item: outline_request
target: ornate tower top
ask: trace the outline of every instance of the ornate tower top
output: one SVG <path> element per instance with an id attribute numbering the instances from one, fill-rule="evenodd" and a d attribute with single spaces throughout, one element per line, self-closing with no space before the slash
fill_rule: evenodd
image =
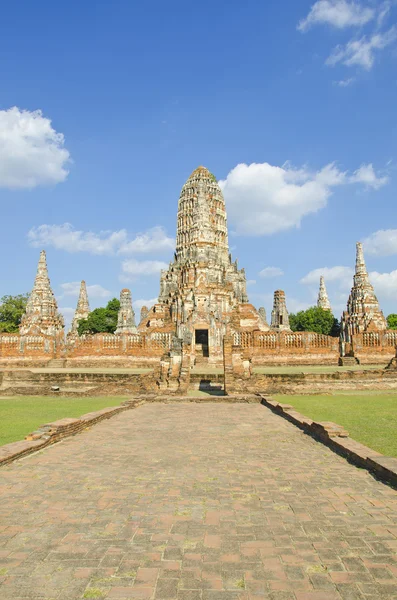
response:
<path id="1" fill-rule="evenodd" d="M 226 211 L 224 199 L 215 177 L 205 167 L 199 166 L 189 177 L 182 189 L 178 204 L 176 256 L 177 261 L 188 259 L 205 261 L 212 257 L 219 262 L 227 263 L 229 259 L 229 254 Z"/>
<path id="2" fill-rule="evenodd" d="M 58 308 L 56 300 L 50 285 L 46 260 L 46 254 L 43 249 L 40 254 L 35 282 L 27 303 L 26 311 L 21 320 L 20 331 L 21 335 L 34 335 L 38 334 L 55 335 L 63 330 L 64 324 L 63 316 L 58 313 Z"/>
<path id="3" fill-rule="evenodd" d="M 271 316 L 271 328 L 279 330 L 290 330 L 289 317 L 286 305 L 285 292 L 281 290 L 276 290 L 274 293 L 274 299 L 273 308 Z"/>
<path id="4" fill-rule="evenodd" d="M 121 290 L 120 297 L 120 307 L 118 315 L 118 319 L 117 328 L 115 332 L 117 334 L 137 333 L 137 328 L 135 322 L 135 314 L 132 305 L 132 300 L 131 293 L 129 289 L 125 288 Z"/>
<path id="5" fill-rule="evenodd" d="M 77 334 L 79 321 L 87 318 L 91 311 L 90 310 L 86 286 L 86 282 L 83 280 L 81 283 L 79 296 L 76 309 L 69 333 L 70 334 Z"/>
<path id="6" fill-rule="evenodd" d="M 324 276 L 320 276 L 320 285 L 318 297 L 317 306 L 322 309 L 325 310 L 331 311 L 331 305 L 328 296 L 325 284 Z"/>

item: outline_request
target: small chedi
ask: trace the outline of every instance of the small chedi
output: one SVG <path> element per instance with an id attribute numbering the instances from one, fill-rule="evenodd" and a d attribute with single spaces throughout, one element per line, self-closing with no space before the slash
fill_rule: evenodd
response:
<path id="1" fill-rule="evenodd" d="M 276 289 L 269 326 L 264 307 L 257 309 L 250 303 L 247 293 L 245 272 L 231 256 L 229 250 L 226 207 L 221 190 L 214 176 L 204 167 L 198 167 L 189 177 L 181 191 L 178 203 L 176 248 L 173 260 L 161 274 L 159 299 L 151 308 L 141 307 L 139 325 L 136 324 L 130 290 L 122 289 L 120 296 L 120 306 L 115 333 L 78 334 L 79 321 L 89 316 L 90 310 L 85 281 L 81 282 L 79 298 L 73 320 L 65 342 L 63 318 L 59 313 L 48 275 L 45 251 L 41 252 L 36 278 L 18 334 L 0 334 L 0 360 L 2 365 L 34 360 L 36 365 L 44 365 L 53 359 L 62 359 L 67 366 L 152 366 L 160 369 L 159 386 L 170 388 L 170 374 L 178 380 L 183 378 L 192 365 L 201 363 L 220 364 L 227 359 L 229 365 L 239 364 L 241 373 L 248 374 L 251 364 L 336 364 L 340 358 L 375 364 L 390 361 L 395 354 L 397 332 L 388 330 L 366 270 L 361 243 L 357 245 L 356 268 L 352 290 L 341 323 L 342 331 L 340 340 L 334 337 L 305 331 L 293 332 L 290 328 L 285 292 Z M 317 305 L 330 312 L 331 308 L 324 280 L 321 276 Z"/>
<path id="2" fill-rule="evenodd" d="M 120 307 L 118 315 L 117 330 L 116 328 L 115 334 L 137 333 L 137 329 L 135 321 L 135 314 L 132 306 L 132 302 L 131 291 L 125 288 L 121 291 L 120 296 Z"/>
<path id="3" fill-rule="evenodd" d="M 63 334 L 64 322 L 63 316 L 59 313 L 57 303 L 51 287 L 48 273 L 45 250 L 41 251 L 34 285 L 28 300 L 25 313 L 22 318 L 21 322 L 20 331 L 21 336 L 42 334 L 48 336 L 59 337 L 59 334 Z"/>
<path id="4" fill-rule="evenodd" d="M 275 330 L 284 331 L 290 331 L 289 318 L 287 309 L 286 304 L 285 292 L 281 290 L 276 290 L 274 293 L 274 299 L 273 308 L 271 316 L 271 328 Z"/>
<path id="5" fill-rule="evenodd" d="M 347 309 L 343 313 L 341 321 L 341 342 L 340 346 L 341 364 L 350 364 L 348 359 L 353 359 L 357 362 L 376 363 L 384 358 L 390 358 L 391 349 L 397 345 L 397 331 L 387 331 L 387 323 L 382 311 L 369 278 L 364 258 L 362 245 L 359 241 L 356 245 L 356 262 L 352 288 L 347 303 Z"/>
<path id="6" fill-rule="evenodd" d="M 78 335 L 78 327 L 80 320 L 87 318 L 91 311 L 90 310 L 86 286 L 86 282 L 83 280 L 81 283 L 79 295 L 77 305 L 71 325 L 68 335 Z"/>
<path id="7" fill-rule="evenodd" d="M 342 316 L 342 329 L 343 339 L 348 343 L 353 335 L 369 331 L 383 331 L 387 329 L 387 323 L 382 311 L 380 310 L 379 303 L 375 294 L 373 286 L 370 282 L 364 258 L 362 245 L 359 241 L 356 245 L 356 260 L 355 273 L 353 279 L 353 286 L 351 290 L 347 304 L 347 309 Z"/>
<path id="8" fill-rule="evenodd" d="M 318 307 L 323 309 L 324 310 L 331 311 L 331 305 L 329 300 L 327 291 L 324 278 L 322 275 L 320 278 L 320 285 L 318 297 L 317 304 Z"/>

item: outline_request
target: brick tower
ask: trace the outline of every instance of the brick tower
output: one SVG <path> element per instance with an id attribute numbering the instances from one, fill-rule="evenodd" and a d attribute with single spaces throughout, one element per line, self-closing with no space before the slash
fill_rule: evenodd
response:
<path id="1" fill-rule="evenodd" d="M 276 290 L 274 293 L 274 299 L 273 308 L 271 316 L 271 329 L 282 331 L 290 331 L 289 316 L 286 305 L 285 292 L 281 290 Z"/>
<path id="2" fill-rule="evenodd" d="M 63 317 L 59 312 L 56 300 L 50 285 L 46 260 L 46 254 L 43 249 L 40 254 L 34 286 L 27 302 L 26 311 L 21 320 L 20 331 L 20 335 L 37 335 L 42 334 L 50 336 L 56 336 L 63 335 L 64 322 Z"/>
<path id="3" fill-rule="evenodd" d="M 118 313 L 118 317 L 117 328 L 115 332 L 117 334 L 137 333 L 137 329 L 135 321 L 135 314 L 132 306 L 132 302 L 131 291 L 125 288 L 121 290 L 120 297 L 120 308 Z"/>
<path id="4" fill-rule="evenodd" d="M 80 320 L 87 318 L 91 311 L 90 310 L 86 286 L 86 282 L 83 280 L 81 283 L 78 301 L 77 305 L 68 335 L 78 335 L 78 325 Z"/>
<path id="5" fill-rule="evenodd" d="M 382 311 L 380 309 L 379 304 L 372 285 L 370 282 L 364 258 L 362 245 L 359 241 L 356 245 L 356 261 L 355 274 L 353 278 L 353 286 L 351 290 L 347 305 L 347 309 L 342 316 L 342 337 L 346 342 L 350 341 L 351 335 L 368 331 L 374 331 L 385 330 L 387 327 L 387 323 Z"/>
<path id="6" fill-rule="evenodd" d="M 317 306 L 322 309 L 325 310 L 331 311 L 331 306 L 327 292 L 326 286 L 325 285 L 325 281 L 323 276 L 321 276 L 320 279 L 320 285 L 318 297 Z"/>
<path id="7" fill-rule="evenodd" d="M 174 332 L 180 338 L 191 343 L 197 355 L 201 355 L 215 361 L 221 358 L 223 338 L 227 329 L 231 333 L 243 330 L 268 329 L 267 325 L 252 305 L 248 303 L 245 271 L 238 268 L 237 261 L 233 262 L 229 253 L 226 209 L 224 198 L 215 178 L 206 168 L 201 166 L 192 173 L 182 189 L 178 204 L 176 249 L 173 262 L 161 274 L 159 302 L 150 311 L 139 327 L 139 331 L 157 330 Z"/>

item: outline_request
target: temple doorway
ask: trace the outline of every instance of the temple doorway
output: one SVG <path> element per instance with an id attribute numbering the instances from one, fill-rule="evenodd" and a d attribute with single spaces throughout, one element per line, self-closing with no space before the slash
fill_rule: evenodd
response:
<path id="1" fill-rule="evenodd" d="M 209 342 L 208 329 L 196 329 L 195 332 L 195 340 L 196 354 L 200 354 L 204 357 L 209 357 Z"/>

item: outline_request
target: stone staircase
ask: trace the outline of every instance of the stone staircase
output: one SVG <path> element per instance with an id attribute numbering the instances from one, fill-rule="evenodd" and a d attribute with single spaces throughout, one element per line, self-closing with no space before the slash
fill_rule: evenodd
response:
<path id="1" fill-rule="evenodd" d="M 344 357 L 340 357 L 338 362 L 339 366 L 349 367 L 358 365 L 360 363 L 358 359 L 352 356 L 346 356 Z"/>
<path id="2" fill-rule="evenodd" d="M 65 368 L 66 364 L 66 359 L 59 358 L 57 359 L 53 359 L 49 360 L 46 366 L 48 368 Z"/>

